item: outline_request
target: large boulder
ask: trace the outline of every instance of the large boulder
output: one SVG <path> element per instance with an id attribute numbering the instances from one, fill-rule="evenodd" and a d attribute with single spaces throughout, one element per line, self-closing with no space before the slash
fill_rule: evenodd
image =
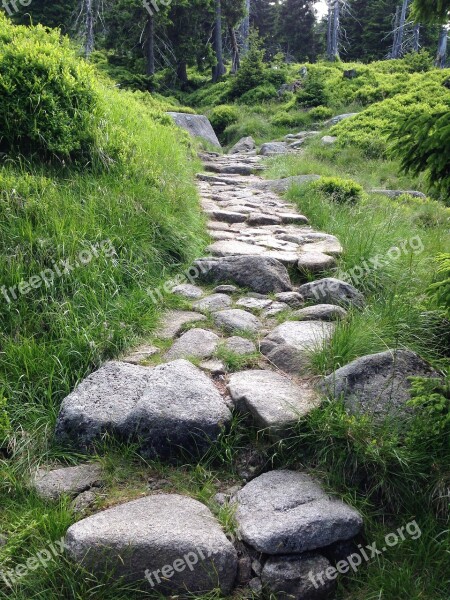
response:
<path id="1" fill-rule="evenodd" d="M 406 350 L 390 350 L 362 357 L 355 360 L 326 377 L 323 382 L 322 388 L 327 393 L 337 398 L 343 398 L 345 405 L 350 412 L 356 414 L 369 414 L 377 418 L 381 418 L 387 415 L 406 415 L 410 410 L 407 403 L 410 398 L 410 383 L 407 377 L 416 376 L 434 377 L 438 375 L 428 364 L 412 351 Z"/>
<path id="2" fill-rule="evenodd" d="M 56 438 L 58 442 L 79 451 L 89 450 L 107 433 L 125 441 L 139 442 L 141 452 L 144 456 L 166 458 L 181 450 L 194 453 L 205 451 L 231 419 L 231 415 L 216 387 L 202 371 L 186 360 L 176 360 L 151 369 L 118 362 L 110 362 L 84 380 L 62 403 L 56 426 Z"/>
<path id="3" fill-rule="evenodd" d="M 208 118 L 203 115 L 194 115 L 185 113 L 171 112 L 166 113 L 172 117 L 176 125 L 187 131 L 192 136 L 202 138 L 211 144 L 221 149 L 221 145 Z"/>
<path id="4" fill-rule="evenodd" d="M 221 258 L 201 259 L 194 264 L 198 267 L 200 279 L 208 283 L 224 283 L 231 282 L 243 287 L 247 287 L 255 292 L 263 294 L 274 292 L 292 291 L 292 287 L 287 269 L 278 261 L 272 258 L 257 256 L 232 256 Z"/>
<path id="5" fill-rule="evenodd" d="M 250 136 L 248 136 L 240 139 L 229 151 L 228 153 L 231 154 L 248 153 L 253 151 L 257 148 L 254 139 Z"/>
<path id="6" fill-rule="evenodd" d="M 107 572 L 113 581 L 122 578 L 125 582 L 139 585 L 147 590 L 168 595 L 179 593 L 204 593 L 219 588 L 224 595 L 231 592 L 237 572 L 237 557 L 235 549 L 225 536 L 209 509 L 195 499 L 179 495 L 156 494 L 116 506 L 77 522 L 68 529 L 65 541 L 67 552 L 71 559 L 98 577 L 104 577 Z"/>
<path id="7" fill-rule="evenodd" d="M 306 299 L 322 304 L 335 304 L 346 307 L 354 306 L 361 309 L 365 303 L 363 294 L 352 285 L 344 281 L 334 278 L 329 277 L 301 285 L 298 290 L 301 295 Z"/>
<path id="8" fill-rule="evenodd" d="M 327 495 L 319 483 L 306 474 L 287 470 L 266 472 L 250 482 L 235 496 L 237 505 L 235 515 L 240 535 L 244 541 L 259 552 L 274 555 L 297 554 L 327 546 L 339 540 L 350 539 L 359 533 L 362 527 L 362 518 L 356 510 L 346 504 Z"/>

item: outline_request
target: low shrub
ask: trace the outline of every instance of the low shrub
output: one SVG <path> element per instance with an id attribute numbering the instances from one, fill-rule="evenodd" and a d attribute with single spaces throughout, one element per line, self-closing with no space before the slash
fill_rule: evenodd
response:
<path id="1" fill-rule="evenodd" d="M 297 93 L 297 104 L 301 106 L 310 107 L 316 107 L 328 104 L 328 99 L 326 91 L 325 81 L 323 77 L 316 73 L 311 73 L 306 79 L 304 85 Z"/>
<path id="2" fill-rule="evenodd" d="M 220 134 L 230 125 L 237 122 L 239 119 L 239 113 L 238 109 L 234 106 L 224 105 L 220 105 L 212 109 L 209 118 L 211 123 L 215 131 Z"/>
<path id="3" fill-rule="evenodd" d="M 332 117 L 334 112 L 333 110 L 325 106 L 317 106 L 309 111 L 308 115 L 312 120 L 319 121 L 324 121 Z"/>
<path id="4" fill-rule="evenodd" d="M 428 292 L 430 297 L 434 301 L 438 308 L 442 310 L 446 318 L 450 320 L 450 253 L 442 253 L 436 257 L 436 262 L 438 263 L 437 280 L 429 286 Z"/>
<path id="5" fill-rule="evenodd" d="M 257 104 L 261 102 L 269 101 L 276 97 L 277 97 L 277 91 L 274 85 L 267 83 L 263 83 L 265 84 L 260 85 L 255 88 L 250 90 L 244 94 L 240 97 L 240 101 L 244 104 L 249 105 Z"/>
<path id="6" fill-rule="evenodd" d="M 320 179 L 312 183 L 311 187 L 315 190 L 326 195 L 333 201 L 339 203 L 354 203 L 363 198 L 363 190 L 362 186 L 350 179 L 344 179 L 337 177 L 321 177 Z"/>
<path id="7" fill-rule="evenodd" d="M 305 125 L 309 124 L 311 120 L 310 118 L 310 114 L 298 111 L 296 113 L 280 112 L 275 114 L 271 121 L 272 125 L 276 126 L 287 127 L 293 127 Z"/>

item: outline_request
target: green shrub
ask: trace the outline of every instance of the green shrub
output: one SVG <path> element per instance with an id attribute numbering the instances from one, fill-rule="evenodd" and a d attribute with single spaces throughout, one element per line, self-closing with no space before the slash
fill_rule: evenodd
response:
<path id="1" fill-rule="evenodd" d="M 430 296 L 439 308 L 442 308 L 446 318 L 450 319 L 450 253 L 442 253 L 435 258 L 438 264 L 437 276 L 438 280 L 432 284 L 430 286 L 428 291 Z"/>
<path id="2" fill-rule="evenodd" d="M 316 107 L 328 104 L 328 99 L 325 88 L 325 80 L 319 74 L 311 73 L 307 77 L 303 86 L 297 93 L 297 103 L 302 106 L 309 107 Z"/>
<path id="3" fill-rule="evenodd" d="M 0 445 L 4 442 L 8 433 L 10 429 L 10 424 L 6 408 L 6 399 L 0 395 Z"/>
<path id="4" fill-rule="evenodd" d="M 268 83 L 264 83 L 248 91 L 240 97 L 240 101 L 244 104 L 250 105 L 257 104 L 261 102 L 269 101 L 277 96 L 277 90 L 273 85 Z"/>
<path id="5" fill-rule="evenodd" d="M 264 52 L 259 41 L 254 34 L 250 41 L 250 49 L 242 60 L 240 68 L 232 81 L 231 90 L 232 97 L 236 98 L 241 96 L 250 90 L 264 84 L 266 77 L 266 72 L 267 68 L 263 60 Z"/>
<path id="6" fill-rule="evenodd" d="M 62 37 L 57 30 L 49 31 L 40 26 L 30 28 L 13 26 L 5 16 L 0 15 L 0 104 L 0 119 L 1 145 L 7 151 L 14 149 L 24 153 L 34 152 L 40 154 L 54 153 L 63 156 L 74 156 L 82 152 L 90 152 L 95 140 L 95 133 L 99 122 L 98 103 L 93 69 L 86 63 L 77 59 L 68 39 Z"/>
<path id="7" fill-rule="evenodd" d="M 325 106 L 317 106 L 309 111 L 309 116 L 313 120 L 320 121 L 324 121 L 332 117 L 333 115 L 333 110 Z"/>
<path id="8" fill-rule="evenodd" d="M 219 105 L 212 110 L 209 118 L 212 125 L 216 132 L 220 134 L 230 125 L 237 122 L 239 119 L 239 113 L 238 109 L 234 106 L 224 105 Z"/>
<path id="9" fill-rule="evenodd" d="M 363 188 L 357 183 L 349 179 L 344 179 L 337 177 L 321 177 L 320 179 L 312 183 L 311 187 L 315 190 L 329 197 L 333 201 L 339 203 L 354 203 L 363 198 Z"/>
<path id="10" fill-rule="evenodd" d="M 310 118 L 310 114 L 298 111 L 296 113 L 280 112 L 275 114 L 271 121 L 272 125 L 276 126 L 285 127 L 293 127 L 305 125 L 309 124 L 311 120 Z"/>
<path id="11" fill-rule="evenodd" d="M 287 75 L 285 71 L 281 69 L 272 69 L 274 68 L 265 70 L 265 81 L 276 86 L 278 90 L 287 80 Z"/>

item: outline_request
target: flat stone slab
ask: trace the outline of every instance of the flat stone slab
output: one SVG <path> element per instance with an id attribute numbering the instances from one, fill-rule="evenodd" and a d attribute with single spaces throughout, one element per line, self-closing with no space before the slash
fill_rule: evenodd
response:
<path id="1" fill-rule="evenodd" d="M 262 324 L 260 320 L 252 314 L 246 311 L 239 309 L 228 309 L 230 310 L 219 311 L 214 313 L 213 316 L 214 323 L 219 327 L 230 333 L 245 331 L 255 333 L 262 328 Z"/>
<path id="2" fill-rule="evenodd" d="M 188 331 L 178 338 L 166 354 L 166 360 L 175 360 L 181 358 L 189 358 L 189 357 L 202 359 L 210 357 L 215 351 L 220 340 L 219 336 L 210 331 L 198 328 L 195 328 Z"/>
<path id="3" fill-rule="evenodd" d="M 71 467 L 64 467 L 51 470 L 39 469 L 34 478 L 33 482 L 33 486 L 40 497 L 46 500 L 56 500 L 64 495 L 74 496 L 101 484 L 103 479 L 101 465 L 93 463 L 89 463 Z"/>
<path id="4" fill-rule="evenodd" d="M 297 265 L 299 270 L 313 273 L 317 273 L 335 267 L 337 263 L 334 257 L 324 253 L 315 251 L 310 251 L 306 252 L 301 252 L 297 257 Z"/>
<path id="5" fill-rule="evenodd" d="M 219 294 L 214 294 L 204 297 L 204 298 L 193 303 L 193 308 L 201 312 L 212 312 L 225 309 L 232 305 L 232 301 L 228 295 L 217 293 Z"/>
<path id="6" fill-rule="evenodd" d="M 234 353 L 240 355 L 252 354 L 257 351 L 256 346 L 252 341 L 242 337 L 238 336 L 233 336 L 227 339 L 226 339 L 224 344 L 225 348 Z"/>
<path id="7" fill-rule="evenodd" d="M 206 450 L 230 421 L 231 415 L 216 387 L 204 373 L 186 360 L 176 360 L 151 369 L 118 362 L 110 362 L 88 377 L 63 401 L 57 421 L 56 438 L 58 442 L 75 450 L 88 451 L 107 433 L 123 441 L 132 442 L 139 441 L 141 454 L 150 457 L 169 458 L 182 449 L 195 454 Z"/>
<path id="8" fill-rule="evenodd" d="M 304 243 L 301 247 L 301 252 L 318 252 L 335 256 L 338 256 L 343 253 L 343 248 L 339 241 L 330 239 L 325 239 L 311 242 Z"/>
<path id="9" fill-rule="evenodd" d="M 213 292 L 216 293 L 233 294 L 239 291 L 239 288 L 235 286 L 231 285 L 219 285 L 214 288 Z"/>
<path id="10" fill-rule="evenodd" d="M 297 213 L 277 213 L 280 218 L 282 223 L 291 224 L 304 225 L 309 223 L 308 218 L 303 215 L 301 215 Z"/>
<path id="11" fill-rule="evenodd" d="M 301 386 L 294 383 L 288 378 L 278 373 L 267 370 L 250 370 L 231 374 L 229 381 L 228 388 L 231 398 L 241 412 L 250 413 L 259 427 L 266 428 L 273 434 L 277 435 L 285 429 L 295 424 L 298 420 L 320 404 L 320 398 L 313 389 L 305 385 Z"/>
<path id="12" fill-rule="evenodd" d="M 124 362 L 137 365 L 141 364 L 143 361 L 147 360 L 156 354 L 160 352 L 160 350 L 158 347 L 151 345 L 142 345 L 134 350 L 129 354 L 121 358 L 121 361 Z"/>
<path id="13" fill-rule="evenodd" d="M 162 339 L 171 339 L 180 333 L 185 325 L 189 323 L 206 320 L 205 316 L 196 312 L 186 311 L 169 311 L 164 314 L 160 327 L 155 333 L 155 337 Z"/>
<path id="14" fill-rule="evenodd" d="M 318 304 L 303 308 L 292 313 L 292 316 L 304 321 L 316 321 L 318 320 L 331 321 L 345 318 L 348 312 L 340 306 L 328 304 Z"/>
<path id="15" fill-rule="evenodd" d="M 208 216 L 218 221 L 229 223 L 240 223 L 246 221 L 247 215 L 242 213 L 232 212 L 234 211 L 216 210 L 210 211 L 205 211 Z"/>
<path id="16" fill-rule="evenodd" d="M 304 305 L 304 300 L 302 296 L 297 292 L 283 292 L 281 293 L 275 294 L 275 299 L 280 302 L 287 304 L 292 308 L 298 308 Z"/>
<path id="17" fill-rule="evenodd" d="M 293 321 L 286 321 L 275 328 L 265 339 L 274 343 L 277 345 L 282 344 L 287 344 L 298 350 L 304 352 L 320 348 L 332 335 L 335 327 L 333 323 L 327 323 L 319 321 L 309 321 L 305 322 Z"/>
<path id="18" fill-rule="evenodd" d="M 292 286 L 287 269 L 279 262 L 271 258 L 255 256 L 234 256 L 230 257 L 211 259 L 203 259 L 196 261 L 195 265 L 200 269 L 199 278 L 203 281 L 210 283 L 227 283 L 231 282 L 243 287 L 247 287 L 256 292 L 263 294 L 274 292 L 292 291 Z"/>
<path id="19" fill-rule="evenodd" d="M 189 299 L 197 299 L 202 297 L 205 292 L 200 287 L 190 284 L 181 284 L 176 286 L 172 289 L 172 293 L 179 296 Z"/>
<path id="20" fill-rule="evenodd" d="M 204 139 L 216 147 L 221 148 L 221 145 L 208 118 L 203 115 L 194 115 L 185 113 L 171 112 L 166 113 L 173 118 L 176 125 L 187 131 L 192 137 L 199 137 Z"/>
<path id="21" fill-rule="evenodd" d="M 286 142 L 269 142 L 263 144 L 260 149 L 259 154 L 263 156 L 268 156 L 276 154 L 284 154 L 289 151 L 288 146 Z"/>
<path id="22" fill-rule="evenodd" d="M 243 297 L 236 302 L 236 306 L 251 310 L 261 310 L 270 306 L 274 302 L 270 299 L 247 297 Z"/>
<path id="23" fill-rule="evenodd" d="M 235 240 L 224 240 L 215 242 L 207 247 L 207 251 L 212 255 L 222 257 L 231 256 L 254 255 L 263 254 L 264 250 L 262 247 Z"/>
<path id="24" fill-rule="evenodd" d="M 250 482 L 236 495 L 237 505 L 235 516 L 242 539 L 257 551 L 272 555 L 297 554 L 327 546 L 339 540 L 348 540 L 359 533 L 363 523 L 360 514 L 354 509 L 338 500 L 330 499 L 319 484 L 307 474 L 286 470 L 266 472 Z"/>
<path id="25" fill-rule="evenodd" d="M 335 304 L 340 305 L 346 308 L 353 306 L 360 308 L 364 307 L 365 302 L 363 294 L 352 285 L 344 281 L 334 278 L 328 277 L 301 285 L 298 289 L 299 293 L 303 295 L 305 299 L 311 300 L 321 304 Z"/>
<path id="26" fill-rule="evenodd" d="M 148 591 L 152 590 L 166 595 L 176 593 L 204 593 L 219 587 L 223 594 L 231 593 L 237 570 L 237 556 L 234 548 L 207 507 L 192 498 L 173 494 L 155 494 L 114 507 L 77 522 L 68 529 L 65 540 L 68 557 L 100 578 L 109 572 L 114 580 L 121 578 L 127 583 L 140 584 Z"/>
<path id="27" fill-rule="evenodd" d="M 343 397 L 346 408 L 353 414 L 368 414 L 378 418 L 382 418 L 388 415 L 406 415 L 412 411 L 406 404 L 410 398 L 410 391 L 411 385 L 407 378 L 412 376 L 435 377 L 439 376 L 431 366 L 413 352 L 408 350 L 387 351 L 359 358 L 324 378 L 323 389 L 328 393 L 337 398 Z"/>
<path id="28" fill-rule="evenodd" d="M 264 213 L 258 213 L 254 212 L 249 215 L 247 222 L 250 226 L 267 225 L 276 225 L 282 223 L 281 218 L 275 215 Z"/>

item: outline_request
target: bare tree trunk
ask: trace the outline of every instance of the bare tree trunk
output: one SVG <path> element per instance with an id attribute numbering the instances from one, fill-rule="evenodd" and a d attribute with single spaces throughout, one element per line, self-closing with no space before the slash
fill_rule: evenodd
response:
<path id="1" fill-rule="evenodd" d="M 231 41 L 232 49 L 232 64 L 231 73 L 234 74 L 237 72 L 240 66 L 240 61 L 239 48 L 237 40 L 236 33 L 233 27 L 229 24 L 229 33 Z"/>
<path id="2" fill-rule="evenodd" d="M 246 12 L 245 17 L 242 23 L 241 29 L 242 43 L 242 55 L 244 55 L 248 52 L 249 48 L 250 23 L 250 16 L 251 0 L 246 0 Z"/>
<path id="3" fill-rule="evenodd" d="M 221 0 L 215 0 L 215 16 L 214 39 L 214 45 L 217 63 L 213 70 L 213 82 L 217 82 L 225 73 L 225 68 L 223 60 L 222 33 L 221 3 Z"/>
<path id="4" fill-rule="evenodd" d="M 413 33 L 413 52 L 418 52 L 420 48 L 420 27 L 421 27 L 420 23 L 414 26 Z"/>
<path id="5" fill-rule="evenodd" d="M 92 53 L 94 49 L 94 19 L 93 4 L 93 0 L 86 0 L 85 7 L 86 5 L 85 24 L 86 35 L 85 40 L 85 55 L 88 59 Z"/>
<path id="6" fill-rule="evenodd" d="M 335 61 L 339 60 L 339 48 L 340 26 L 340 0 L 333 0 L 333 15 L 332 22 L 331 41 L 330 56 L 330 60 Z"/>
<path id="7" fill-rule="evenodd" d="M 178 62 L 177 67 L 177 76 L 183 85 L 183 86 L 187 84 L 188 83 L 187 68 L 187 62 L 182 60 Z"/>
<path id="8" fill-rule="evenodd" d="M 153 76 L 155 73 L 155 66 L 154 27 L 154 18 L 152 14 L 148 14 L 147 25 L 146 48 L 146 74 L 149 76 Z"/>
<path id="9" fill-rule="evenodd" d="M 327 57 L 329 61 L 333 61 L 332 52 L 332 41 L 333 19 L 332 0 L 328 0 L 328 16 L 327 39 Z"/>
<path id="10" fill-rule="evenodd" d="M 404 32 L 407 11 L 410 0 L 403 0 L 403 3 L 401 9 L 399 24 L 394 38 L 394 42 L 392 56 L 393 59 L 397 59 L 401 57 L 402 53 L 402 49 Z"/>
<path id="11" fill-rule="evenodd" d="M 438 50 L 435 63 L 436 67 L 441 68 L 445 68 L 447 55 L 447 47 L 448 33 L 447 29 L 444 25 L 441 29 L 439 39 L 438 46 Z"/>

